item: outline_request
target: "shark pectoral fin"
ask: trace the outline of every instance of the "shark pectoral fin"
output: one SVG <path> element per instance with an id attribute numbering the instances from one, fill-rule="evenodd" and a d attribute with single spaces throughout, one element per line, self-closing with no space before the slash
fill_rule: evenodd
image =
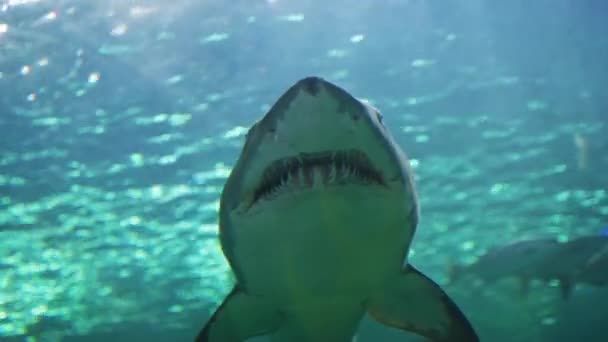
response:
<path id="1" fill-rule="evenodd" d="M 242 342 L 248 338 L 270 333 L 278 329 L 282 321 L 282 317 L 280 313 L 272 307 L 269 307 L 266 302 L 262 299 L 248 295 L 236 286 L 215 312 L 198 335 L 195 342 Z"/>
<path id="2" fill-rule="evenodd" d="M 409 264 L 396 281 L 373 296 L 367 304 L 367 309 L 370 316 L 383 324 L 422 335 L 434 341 L 475 342 L 480 340 L 468 320 L 456 305 L 440 287 Z"/>

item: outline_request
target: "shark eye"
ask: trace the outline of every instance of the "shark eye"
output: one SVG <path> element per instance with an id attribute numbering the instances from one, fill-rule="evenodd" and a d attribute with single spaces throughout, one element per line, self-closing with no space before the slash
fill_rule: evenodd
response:
<path id="1" fill-rule="evenodd" d="M 245 136 L 245 142 L 243 148 L 244 149 L 246 149 L 250 143 L 252 138 L 254 129 L 257 125 L 257 123 L 256 123 L 248 130 Z"/>
<path id="2" fill-rule="evenodd" d="M 376 114 L 378 122 L 383 125 L 383 116 L 380 112 L 376 111 Z"/>

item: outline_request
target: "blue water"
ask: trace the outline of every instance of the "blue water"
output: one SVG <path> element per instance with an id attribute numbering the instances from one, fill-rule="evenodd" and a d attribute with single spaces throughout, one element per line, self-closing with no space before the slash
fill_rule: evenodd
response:
<path id="1" fill-rule="evenodd" d="M 346 0 L 125 1 L 81 0 L 0 0 L 0 341 L 22 341 L 28 336 L 39 341 L 191 341 L 234 282 L 217 242 L 217 210 L 220 191 L 244 140 L 244 133 L 294 81 L 309 75 L 321 76 L 370 101 L 383 112 L 386 124 L 413 162 L 422 206 L 422 216 L 410 260 L 445 288 L 472 320 L 484 341 L 607 341 L 602 325 L 608 315 L 608 287 L 586 287 L 564 302 L 555 287 L 534 283 L 527 298 L 517 299 L 512 282 L 489 285 L 479 292 L 466 283 L 447 285 L 447 262 L 471 262 L 489 248 L 512 241 L 549 236 L 564 240 L 583 235 L 595 235 L 608 221 L 608 98 L 605 93 L 608 70 L 608 6 L 601 1 L 549 0 L 530 1 Z M 365 320 L 359 342 L 409 339 Z"/>

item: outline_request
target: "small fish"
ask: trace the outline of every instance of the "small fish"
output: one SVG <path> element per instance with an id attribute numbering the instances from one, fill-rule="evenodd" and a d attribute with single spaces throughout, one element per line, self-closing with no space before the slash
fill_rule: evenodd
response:
<path id="1" fill-rule="evenodd" d="M 589 154 L 589 143 L 587 138 L 580 133 L 574 133 L 574 143 L 576 147 L 577 151 L 576 157 L 577 161 L 577 166 L 579 171 L 583 171 L 588 168 Z"/>

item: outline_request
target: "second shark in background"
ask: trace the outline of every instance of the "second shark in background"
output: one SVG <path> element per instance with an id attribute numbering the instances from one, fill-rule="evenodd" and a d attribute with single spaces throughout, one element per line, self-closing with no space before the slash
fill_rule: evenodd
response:
<path id="1" fill-rule="evenodd" d="M 550 281 L 558 281 L 561 292 L 561 296 L 565 299 L 569 298 L 575 285 L 581 283 L 596 286 L 608 285 L 608 236 L 599 235 L 597 236 L 584 236 L 565 242 L 559 242 L 554 239 L 535 239 L 516 242 L 493 248 L 469 265 L 450 265 L 449 272 L 449 282 L 453 283 L 464 277 L 475 277 L 487 284 L 506 278 L 515 278 L 519 280 L 520 294 L 524 296 L 528 293 L 531 280 Z"/>

